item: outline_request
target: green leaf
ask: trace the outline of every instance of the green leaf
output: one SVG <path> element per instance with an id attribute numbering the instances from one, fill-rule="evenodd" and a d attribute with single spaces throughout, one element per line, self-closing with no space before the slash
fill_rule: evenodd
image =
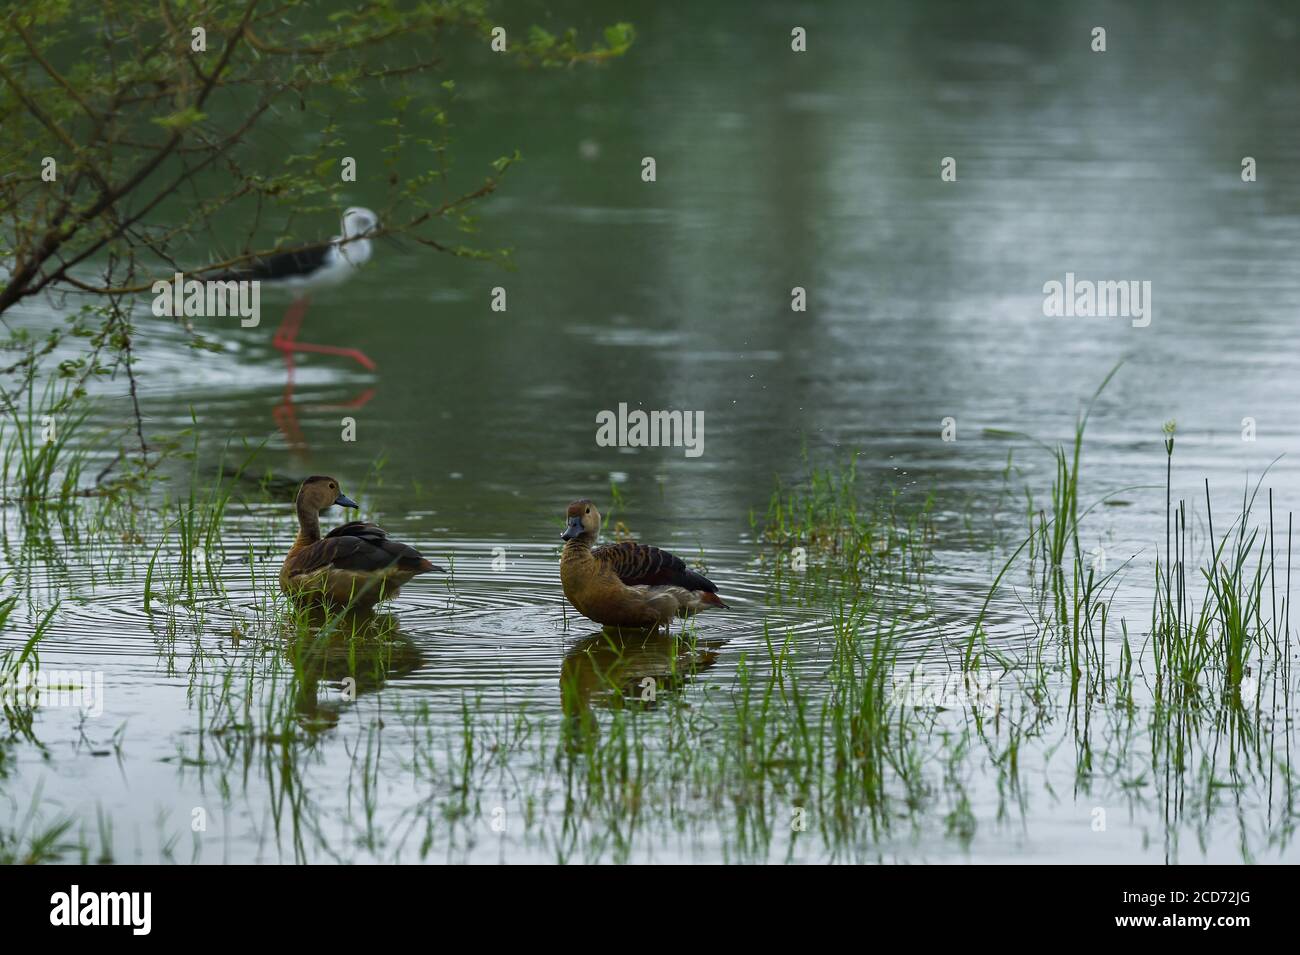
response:
<path id="1" fill-rule="evenodd" d="M 191 105 L 183 109 L 164 117 L 155 118 L 151 121 L 162 127 L 176 131 L 182 131 L 205 120 L 208 116 Z"/>

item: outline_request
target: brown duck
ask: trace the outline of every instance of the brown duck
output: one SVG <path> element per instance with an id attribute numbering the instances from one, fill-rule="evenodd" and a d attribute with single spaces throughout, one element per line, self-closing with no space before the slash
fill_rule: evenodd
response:
<path id="1" fill-rule="evenodd" d="M 358 521 L 343 524 L 321 538 L 318 515 L 333 505 L 354 508 L 360 506 L 340 492 L 337 480 L 327 476 L 311 476 L 303 482 L 296 499 L 299 533 L 281 568 L 280 581 L 282 592 L 316 602 L 364 608 L 397 596 L 400 588 L 418 574 L 441 570 L 408 545 L 392 539 L 376 524 Z"/>
<path id="2" fill-rule="evenodd" d="M 717 595 L 717 587 L 706 577 L 688 569 L 681 559 L 659 548 L 629 541 L 592 548 L 600 534 L 601 516 L 591 501 L 583 499 L 570 504 L 567 511 L 567 526 L 561 537 L 565 540 L 560 567 L 564 593 L 575 609 L 588 618 L 603 625 L 638 628 L 667 627 L 675 616 L 688 616 L 710 607 L 727 607 Z"/>

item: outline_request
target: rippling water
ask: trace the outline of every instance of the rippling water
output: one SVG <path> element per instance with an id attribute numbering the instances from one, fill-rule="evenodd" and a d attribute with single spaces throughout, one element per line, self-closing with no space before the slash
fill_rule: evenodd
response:
<path id="1" fill-rule="evenodd" d="M 1207 6 L 1178 23 L 1120 4 L 1104 7 L 1111 49 L 1090 54 L 1084 14 L 1024 2 L 992 12 L 953 2 L 870 9 L 835 3 L 799 9 L 812 43 L 803 58 L 784 53 L 789 19 L 779 4 L 676 9 L 636 1 L 595 13 L 558 3 L 556 22 L 634 21 L 637 50 L 610 70 L 511 75 L 460 62 L 459 167 L 466 175 L 517 144 L 526 156 L 482 214 L 488 241 L 514 246 L 517 272 L 382 247 L 361 277 L 312 303 L 301 338 L 362 348 L 379 366 L 374 374 L 342 359 L 302 355 L 291 373 L 270 344 L 278 314 L 254 330 L 204 329 L 228 350 L 195 356 L 178 330 L 145 324 L 135 346 L 148 428 L 165 433 L 198 424 L 202 473 L 215 473 L 225 446 L 266 443 L 256 465 L 289 477 L 330 472 L 390 531 L 455 569 L 450 579 L 422 577 L 391 608 L 404 648 L 356 702 L 339 703 L 299 767 L 321 837 L 305 838 L 305 858 L 414 858 L 414 842 L 400 843 L 405 810 L 426 796 L 398 753 L 418 707 L 451 732 L 466 697 L 481 696 L 486 719 L 529 711 L 562 718 L 561 675 L 583 667 L 597 630 L 563 604 L 556 569 L 562 509 L 571 498 L 623 496 L 618 515 L 640 538 L 704 560 L 733 609 L 699 621 L 700 650 L 678 692 L 698 712 L 788 634 L 808 675 L 824 672 L 832 630 L 824 605 L 770 602 L 771 573 L 749 520 L 782 481 L 856 450 L 865 489 L 916 506 L 933 492 L 937 548 L 928 597 L 939 623 L 903 645 L 901 664 L 965 639 L 1001 564 L 992 542 L 1017 543 L 1028 484 L 1043 507 L 1053 461 L 1030 440 L 1068 441 L 1079 409 L 1118 361 L 1126 362 L 1094 407 L 1084 454 L 1082 498 L 1118 497 L 1085 522 L 1081 547 L 1130 566 L 1114 597 L 1137 634 L 1149 620 L 1150 580 L 1165 528 L 1163 422 L 1178 419 L 1173 492 L 1203 517 L 1204 481 L 1226 516 L 1267 466 L 1279 528 L 1298 505 L 1300 353 L 1294 346 L 1299 295 L 1300 187 L 1283 162 L 1300 149 L 1296 11 L 1281 2 L 1241 10 Z M 210 821 L 198 856 L 206 861 L 291 861 L 294 840 L 272 834 L 277 774 L 201 763 L 204 694 L 259 653 L 280 653 L 267 619 L 279 559 L 294 534 L 289 507 L 239 495 L 225 514 L 215 575 L 226 593 L 202 587 L 202 620 L 144 604 L 142 574 L 160 538 L 57 541 L 54 556 L 24 549 L 20 518 L 6 511 L 3 566 L 24 597 L 24 615 L 2 639 L 13 645 L 58 600 L 40 655 L 42 666 L 104 671 L 105 715 L 82 724 L 71 710 L 42 709 L 35 731 L 50 749 L 19 748 L 8 793 L 17 814 L 38 789 L 48 814 L 70 813 L 97 846 L 96 813 L 112 819 L 116 858 L 151 860 L 180 831 L 178 858 L 189 858 L 191 810 L 204 806 Z M 1174 824 L 1149 795 L 1113 805 L 1106 839 L 1089 826 L 1095 800 L 1068 759 L 1042 754 L 1027 771 L 1037 786 L 1010 815 L 994 776 L 965 781 L 976 831 L 966 840 L 930 827 L 882 836 L 871 852 L 884 860 L 1295 861 L 1292 844 L 1267 838 L 1290 812 L 1270 786 L 1246 785 L 1247 819 Z M 619 405 L 704 411 L 705 454 L 596 447 L 595 414 Z M 1042 285 L 1065 276 L 1152 281 L 1153 322 L 1140 329 L 1121 319 L 1045 318 Z M 433 851 L 446 858 L 555 858 L 551 844 L 482 829 Z M 365 824 L 355 783 L 376 720 L 391 728 L 376 822 Z M 995 648 L 1024 646 L 1023 579 L 992 604 L 988 637 Z M 635 849 L 638 859 L 720 858 L 726 839 L 702 834 Z M 129 414 L 124 383 L 102 387 L 96 423 L 115 426 Z M 42 304 L 13 319 L 39 330 L 60 319 L 59 309 Z M 673 668 L 672 650 L 649 646 L 629 666 Z M 1241 156 L 1259 157 L 1259 182 L 1241 183 Z M 659 181 L 639 182 L 642 156 L 657 156 Z M 790 312 L 791 287 L 807 288 L 808 312 Z M 957 158 L 958 182 L 939 181 L 943 156 Z M 508 312 L 490 311 L 493 287 L 508 289 Z M 357 441 L 340 440 L 342 417 L 356 418 Z M 370 202 L 363 182 L 347 201 Z M 950 416 L 958 439 L 940 440 Z"/>

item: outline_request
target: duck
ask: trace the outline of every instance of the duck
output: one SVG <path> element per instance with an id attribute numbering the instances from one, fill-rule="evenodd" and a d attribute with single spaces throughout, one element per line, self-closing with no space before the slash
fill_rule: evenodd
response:
<path id="1" fill-rule="evenodd" d="M 297 493 L 295 505 L 299 527 L 299 532 L 280 570 L 280 589 L 290 597 L 304 599 L 308 602 L 364 609 L 397 596 L 401 587 L 420 574 L 444 570 L 425 558 L 413 547 L 391 538 L 374 523 L 356 521 L 345 523 L 321 537 L 319 523 L 319 514 L 334 505 L 358 509 L 358 504 L 343 494 L 337 480 L 329 476 L 313 475 L 304 480 Z"/>
<path id="2" fill-rule="evenodd" d="M 601 528 L 601 513 L 589 499 L 580 499 L 568 505 L 560 566 L 561 581 L 566 598 L 580 614 L 604 626 L 650 629 L 669 626 L 675 616 L 688 617 L 709 608 L 728 608 L 717 593 L 716 585 L 700 573 L 690 570 L 681 559 L 660 548 L 629 541 L 595 547 Z"/>

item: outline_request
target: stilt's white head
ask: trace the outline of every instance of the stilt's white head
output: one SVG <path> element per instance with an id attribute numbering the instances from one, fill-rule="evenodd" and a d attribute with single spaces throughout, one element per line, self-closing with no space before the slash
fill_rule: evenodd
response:
<path id="1" fill-rule="evenodd" d="M 379 222 L 377 215 L 371 210 L 361 207 L 350 207 L 343 212 L 342 219 L 342 232 L 344 238 L 354 238 L 362 236 L 378 228 Z"/>

